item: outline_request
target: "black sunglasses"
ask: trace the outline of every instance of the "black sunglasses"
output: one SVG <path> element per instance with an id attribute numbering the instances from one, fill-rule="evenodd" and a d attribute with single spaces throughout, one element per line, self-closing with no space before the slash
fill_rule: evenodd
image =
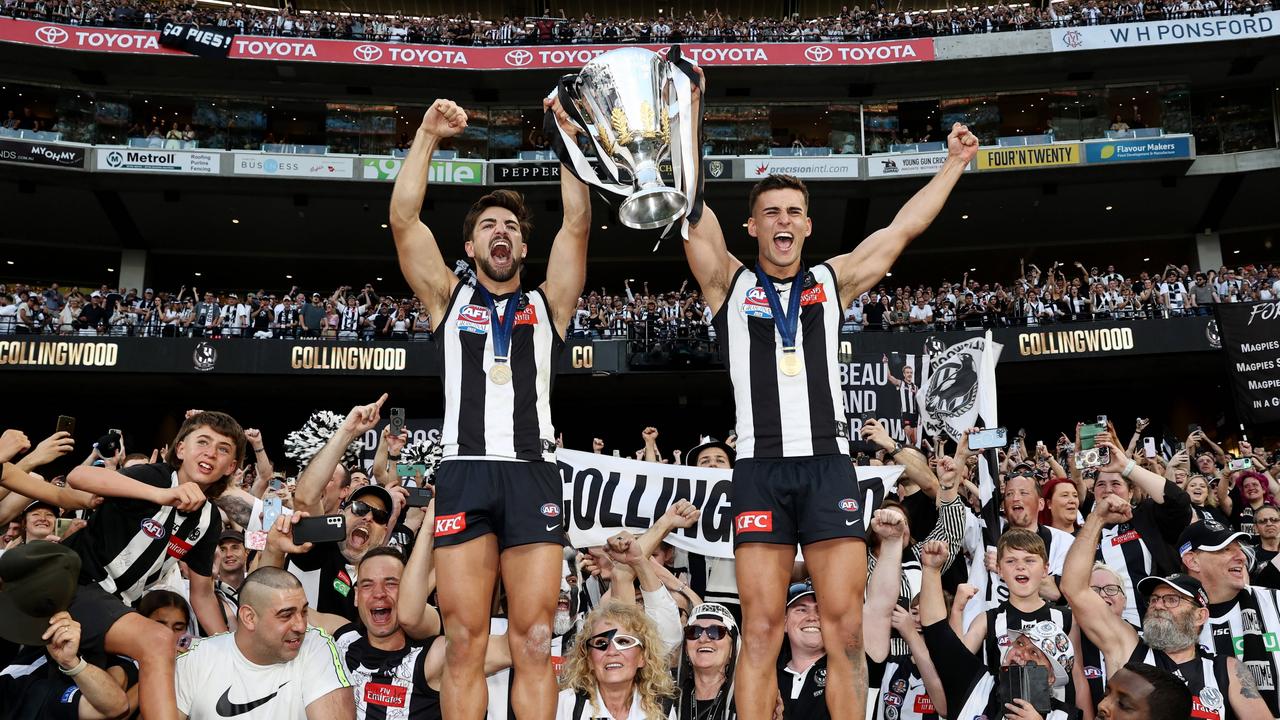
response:
<path id="1" fill-rule="evenodd" d="M 354 516 L 361 517 L 371 514 L 373 521 L 381 525 L 386 525 L 390 518 L 390 511 L 374 507 L 362 501 L 357 501 L 350 502 L 347 508 L 351 511 Z"/>
<path id="2" fill-rule="evenodd" d="M 701 636 L 705 634 L 708 639 L 713 641 L 717 641 L 725 637 L 729 634 L 728 628 L 722 625 L 703 626 L 694 625 L 690 626 L 686 626 L 684 630 L 684 638 L 689 641 L 695 641 Z"/>

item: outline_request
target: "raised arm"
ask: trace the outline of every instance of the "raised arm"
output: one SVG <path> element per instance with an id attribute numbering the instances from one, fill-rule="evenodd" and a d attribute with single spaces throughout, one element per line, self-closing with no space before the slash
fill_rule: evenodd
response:
<path id="1" fill-rule="evenodd" d="M 1103 527 L 1108 522 L 1125 522 L 1133 516 L 1127 503 L 1115 496 L 1107 496 L 1102 499 L 1090 514 L 1076 536 L 1065 559 L 1059 588 L 1070 604 L 1075 618 L 1087 637 L 1102 651 L 1111 673 L 1120 668 L 1136 646 L 1137 634 L 1128 623 L 1113 614 L 1103 599 L 1091 589 L 1090 584 L 1096 549 L 1099 544 Z"/>
<path id="2" fill-rule="evenodd" d="M 459 281 L 446 264 L 433 234 L 420 218 L 432 154 L 441 140 L 461 134 L 467 126 L 467 114 L 452 101 L 437 99 L 425 113 L 409 152 L 396 179 L 390 206 L 390 222 L 401 269 L 409 285 L 427 308 L 432 318 L 442 318 L 450 296 Z"/>
<path id="3" fill-rule="evenodd" d="M 719 220 L 713 210 L 704 203 L 699 221 L 690 225 L 688 238 L 684 244 L 685 254 L 693 275 L 713 312 L 718 312 L 726 298 L 732 276 L 741 263 L 729 253 Z M 701 117 L 701 105 L 706 84 L 702 69 L 694 69 L 702 81 L 691 90 L 691 117 Z M 698 183 L 702 181 L 702 167 L 698 166 Z M 703 132 L 700 126 L 694 136 L 700 138 Z"/>
<path id="4" fill-rule="evenodd" d="M 255 479 L 250 491 L 253 496 L 262 498 L 274 473 L 274 468 L 266 451 L 260 430 L 252 428 L 247 428 L 245 433 L 249 446 L 254 455 L 256 474 Z"/>
<path id="5" fill-rule="evenodd" d="M 587 251 L 591 225 L 591 201 L 588 187 L 562 165 L 559 172 L 562 204 L 562 224 L 553 242 L 549 256 L 547 276 L 543 286 L 549 303 L 557 333 L 563 338 L 585 284 Z M 561 127 L 574 137 L 579 129 L 568 119 L 558 100 L 544 100 L 544 106 L 554 113 Z"/>
<path id="6" fill-rule="evenodd" d="M 871 234 L 851 251 L 831 259 L 830 263 L 836 272 L 841 297 L 847 300 L 858 296 L 872 287 L 891 269 L 893 264 L 909 243 L 926 230 L 940 211 L 959 178 L 976 154 L 979 142 L 963 124 L 955 123 L 948 138 L 948 157 L 943 166 L 926 186 L 919 191 L 901 208 L 890 225 Z"/>
<path id="7" fill-rule="evenodd" d="M 435 574 L 432 555 L 433 547 L 433 533 L 435 522 L 434 498 L 426 507 L 422 525 L 426 532 L 420 532 L 402 574 L 397 602 L 397 616 L 406 634 L 418 640 L 441 633 L 441 614 L 427 601 L 435 586 Z"/>
<path id="8" fill-rule="evenodd" d="M 901 563 L 905 540 L 905 521 L 903 515 L 895 509 L 884 509 L 874 512 L 870 530 L 880 537 L 880 547 L 875 566 L 867 586 L 866 599 L 863 614 L 863 639 L 867 654 L 874 662 L 883 662 L 888 655 L 892 613 L 900 595 L 901 579 Z"/>
<path id="9" fill-rule="evenodd" d="M 295 509 L 317 515 L 324 514 L 323 501 L 324 489 L 351 442 L 376 425 L 380 416 L 380 410 L 388 396 L 384 393 L 377 401 L 371 404 L 354 407 L 341 425 L 308 464 L 298 480 L 294 496 Z"/>

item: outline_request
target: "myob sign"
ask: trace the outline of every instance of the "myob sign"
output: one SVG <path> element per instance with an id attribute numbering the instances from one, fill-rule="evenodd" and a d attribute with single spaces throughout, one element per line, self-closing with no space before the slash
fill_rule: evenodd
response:
<path id="1" fill-rule="evenodd" d="M 1068 165 L 1076 165 L 1081 163 L 1081 146 L 1077 143 L 1059 143 L 1049 145 L 980 149 L 977 159 L 977 169 L 982 170 L 991 170 L 1029 168 Z"/>
<path id="2" fill-rule="evenodd" d="M 219 154 L 212 152 L 194 152 L 175 150 L 125 148 L 107 148 L 96 150 L 97 169 L 105 171 L 204 174 L 218 174 L 220 170 Z"/>
<path id="3" fill-rule="evenodd" d="M 428 183 L 482 185 L 484 181 L 484 162 L 465 160 L 433 160 L 429 166 Z M 362 160 L 362 177 L 366 180 L 391 181 L 395 180 L 403 164 L 402 160 L 390 158 L 367 158 Z"/>

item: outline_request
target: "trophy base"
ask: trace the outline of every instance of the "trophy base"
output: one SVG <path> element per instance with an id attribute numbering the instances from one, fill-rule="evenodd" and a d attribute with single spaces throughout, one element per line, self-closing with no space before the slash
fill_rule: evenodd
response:
<path id="1" fill-rule="evenodd" d="M 663 185 L 642 190 L 626 198 L 621 204 L 618 211 L 621 222 L 628 227 L 641 230 L 653 229 L 667 226 L 684 215 L 688 206 L 687 198 L 677 190 Z"/>

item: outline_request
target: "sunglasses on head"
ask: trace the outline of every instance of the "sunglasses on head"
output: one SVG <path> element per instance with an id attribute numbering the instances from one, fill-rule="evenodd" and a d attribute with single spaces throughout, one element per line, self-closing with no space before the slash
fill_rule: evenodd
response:
<path id="1" fill-rule="evenodd" d="M 591 649 L 599 651 L 606 651 L 611 643 L 619 652 L 642 646 L 642 640 L 630 635 L 620 634 L 618 630 L 614 629 L 595 635 L 588 639 L 587 644 Z"/>
<path id="2" fill-rule="evenodd" d="M 361 517 L 371 514 L 373 521 L 381 525 L 385 525 L 390 520 L 390 511 L 377 508 L 359 500 L 350 502 L 347 508 L 354 516 Z"/>
<path id="3" fill-rule="evenodd" d="M 694 625 L 684 627 L 684 638 L 689 641 L 697 641 L 703 634 L 710 640 L 717 641 L 725 637 L 729 634 L 728 628 L 722 625 L 703 626 Z"/>

